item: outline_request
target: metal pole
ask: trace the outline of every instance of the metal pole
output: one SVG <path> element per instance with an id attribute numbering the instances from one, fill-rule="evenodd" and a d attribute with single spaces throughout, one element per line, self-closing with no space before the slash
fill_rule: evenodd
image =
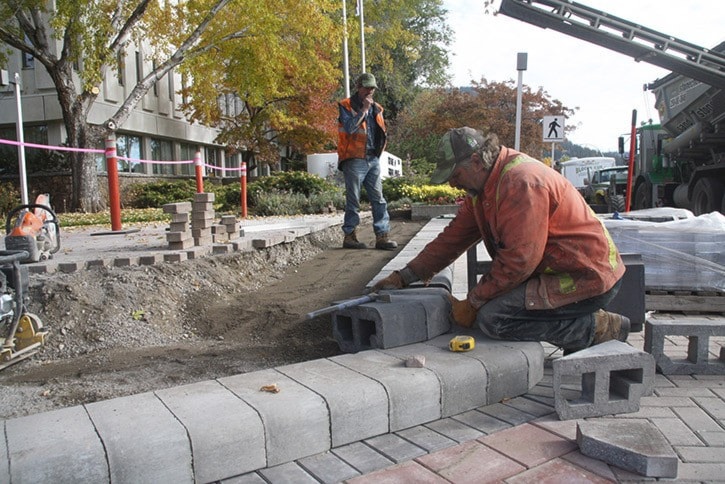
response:
<path id="1" fill-rule="evenodd" d="M 527 53 L 517 53 L 517 60 L 518 82 L 517 92 L 516 109 L 515 139 L 514 150 L 520 151 L 521 122 L 522 110 L 522 87 L 523 71 L 525 71 L 527 67 Z"/>
<path id="2" fill-rule="evenodd" d="M 632 193 L 632 183 L 633 177 L 636 146 L 637 129 L 636 125 L 637 115 L 637 111 L 635 108 L 632 112 L 630 138 L 630 146 L 628 164 L 628 172 L 625 205 L 625 212 L 629 212 L 632 208 L 632 201 L 634 197 Z M 651 198 L 647 202 L 647 204 L 651 203 Z"/>
<path id="3" fill-rule="evenodd" d="M 551 157 L 552 155 L 552 163 L 555 163 L 555 142 L 552 142 Z"/>
<path id="4" fill-rule="evenodd" d="M 362 73 L 366 73 L 365 43 L 364 28 L 364 14 L 363 12 L 364 8 L 363 6 L 364 0 L 358 0 L 359 2 L 360 27 L 361 41 L 361 61 Z"/>
<path id="5" fill-rule="evenodd" d="M 345 97 L 348 98 L 350 97 L 349 64 L 348 47 L 347 17 L 346 10 L 346 0 L 342 0 L 343 16 L 343 41 L 344 69 L 344 75 Z"/>
<path id="6" fill-rule="evenodd" d="M 20 83 L 20 77 L 17 71 L 14 75 L 15 85 L 15 91 L 17 111 L 17 122 L 16 126 L 17 138 L 19 143 L 18 147 L 19 165 L 19 171 L 21 198 L 21 205 L 28 205 L 28 197 L 26 165 L 24 142 L 23 120 L 21 100 Z"/>

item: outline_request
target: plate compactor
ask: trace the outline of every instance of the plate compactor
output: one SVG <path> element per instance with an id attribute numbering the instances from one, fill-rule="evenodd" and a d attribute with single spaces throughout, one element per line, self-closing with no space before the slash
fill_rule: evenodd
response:
<path id="1" fill-rule="evenodd" d="M 43 345 L 47 334 L 39 317 L 27 311 L 29 280 L 27 267 L 22 264 L 50 259 L 60 248 L 59 226 L 57 217 L 49 204 L 49 195 L 41 194 L 36 199 L 36 203 L 19 206 L 9 212 L 6 223 L 5 250 L 0 250 L 0 370 L 31 356 Z"/>

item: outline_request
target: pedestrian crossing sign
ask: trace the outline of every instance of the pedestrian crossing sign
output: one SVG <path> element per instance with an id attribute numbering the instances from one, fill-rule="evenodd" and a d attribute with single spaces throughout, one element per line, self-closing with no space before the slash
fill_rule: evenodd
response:
<path id="1" fill-rule="evenodd" d="M 543 142 L 564 142 L 564 135 L 565 117 L 560 115 L 558 116 L 544 116 L 542 125 L 543 129 Z"/>

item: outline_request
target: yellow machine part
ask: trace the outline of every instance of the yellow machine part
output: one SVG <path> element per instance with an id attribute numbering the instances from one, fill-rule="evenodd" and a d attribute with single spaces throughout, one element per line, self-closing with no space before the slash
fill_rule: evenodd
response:
<path id="1" fill-rule="evenodd" d="M 36 353 L 39 347 L 44 344 L 47 331 L 42 331 L 43 326 L 41 320 L 35 315 L 31 313 L 24 313 L 20 319 L 15 333 L 15 337 L 10 340 L 0 340 L 0 370 L 20 361 Z"/>
<path id="2" fill-rule="evenodd" d="M 449 343 L 449 349 L 454 352 L 463 352 L 473 350 L 475 347 L 475 339 L 470 336 L 465 336 L 459 335 L 451 339 Z"/>

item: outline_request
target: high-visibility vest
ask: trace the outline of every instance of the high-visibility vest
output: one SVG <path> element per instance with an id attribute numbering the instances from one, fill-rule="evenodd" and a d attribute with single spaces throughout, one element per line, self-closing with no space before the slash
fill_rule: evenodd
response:
<path id="1" fill-rule="evenodd" d="M 348 133 L 344 128 L 342 122 L 338 119 L 338 143 L 337 147 L 338 155 L 338 166 L 347 159 L 356 158 L 364 159 L 366 156 L 367 134 L 367 121 L 366 117 L 353 133 Z M 376 123 L 380 129 L 379 134 L 379 140 L 376 147 L 376 157 L 381 155 L 387 143 L 386 136 L 386 128 L 383 116 L 383 107 L 379 104 L 374 102 L 375 117 Z M 352 105 L 351 98 L 346 98 L 338 103 L 342 108 L 352 113 L 357 113 Z"/>

